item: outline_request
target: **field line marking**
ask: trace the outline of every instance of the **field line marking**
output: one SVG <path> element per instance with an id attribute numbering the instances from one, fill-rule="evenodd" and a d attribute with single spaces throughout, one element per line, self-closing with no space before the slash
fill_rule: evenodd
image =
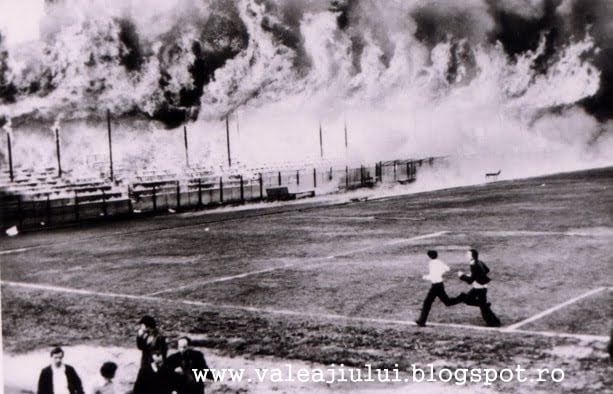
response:
<path id="1" fill-rule="evenodd" d="M 377 248 L 411 242 L 424 239 L 433 238 L 446 234 L 449 231 L 441 231 L 437 232 L 426 234 L 404 239 L 399 239 L 382 243 L 379 243 L 375 245 L 369 246 L 363 248 L 351 250 L 333 255 L 329 256 L 328 255 L 328 259 L 345 256 Z"/>
<path id="2" fill-rule="evenodd" d="M 202 286 L 215 283 L 223 282 L 246 277 L 248 276 L 280 270 L 294 266 L 299 263 L 295 263 L 293 264 L 287 264 L 282 266 L 269 268 L 246 272 L 239 274 L 230 276 L 226 276 L 218 278 L 188 284 L 176 287 L 166 289 L 146 294 L 148 296 L 154 296 L 162 294 L 167 293 L 183 290 L 190 288 Z"/>
<path id="3" fill-rule="evenodd" d="M 307 317 L 324 319 L 399 325 L 406 326 L 416 326 L 415 322 L 408 320 L 401 320 L 348 316 L 324 313 L 320 314 L 291 310 L 262 308 L 227 304 L 217 304 L 206 302 L 181 299 L 177 300 L 149 296 L 102 292 L 70 288 L 58 286 L 8 281 L 0 281 L 1 285 L 34 289 L 110 298 L 121 298 L 134 300 L 160 302 L 205 307 L 213 309 L 240 310 L 248 312 L 287 316 Z M 578 339 L 588 341 L 597 341 L 608 342 L 610 337 L 588 334 L 582 334 L 564 333 L 549 331 L 509 330 L 505 327 L 499 328 L 450 323 L 441 323 L 429 322 L 428 326 L 480 331 L 507 334 L 568 338 Z"/>
<path id="4" fill-rule="evenodd" d="M 390 241 L 386 243 L 381 243 L 359 249 L 355 249 L 324 257 L 320 257 L 285 265 L 246 272 L 240 274 L 191 283 L 176 287 L 169 288 L 146 294 L 148 296 L 154 296 L 207 285 L 215 283 L 224 282 L 247 277 L 252 275 L 256 275 L 291 268 L 297 266 L 304 268 L 311 268 L 326 263 L 328 260 L 353 254 L 362 252 L 371 249 L 407 242 L 436 237 L 445 234 L 446 230 L 437 232 L 421 235 L 405 239 Z"/>
<path id="5" fill-rule="evenodd" d="M 594 289 L 573 298 L 539 313 L 531 317 L 511 325 L 505 328 L 505 330 L 510 331 L 515 330 L 520 327 L 524 325 L 539 319 L 554 312 L 574 303 L 582 299 L 593 295 L 606 289 L 606 287 L 600 287 L 595 289 Z"/>
<path id="6" fill-rule="evenodd" d="M 13 249 L 4 250 L 0 251 L 0 255 L 5 255 L 14 253 L 18 253 L 30 250 L 35 249 L 42 247 L 43 246 L 31 246 L 33 247 L 29 247 Z"/>

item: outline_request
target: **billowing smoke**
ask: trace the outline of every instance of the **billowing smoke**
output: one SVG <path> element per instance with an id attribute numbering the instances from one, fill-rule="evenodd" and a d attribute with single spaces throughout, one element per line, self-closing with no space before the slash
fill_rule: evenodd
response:
<path id="1" fill-rule="evenodd" d="M 244 162 L 274 159 L 315 158 L 320 154 L 316 135 L 319 122 L 323 123 L 326 157 L 362 159 L 459 154 L 537 152 L 568 148 L 577 154 L 610 146 L 613 114 L 613 57 L 609 42 L 613 42 L 613 4 L 608 0 L 442 0 L 434 2 L 423 0 L 217 0 L 133 1 L 46 0 L 40 41 L 9 49 L 0 35 L 0 115 L 12 118 L 15 129 L 32 127 L 33 122 L 51 122 L 61 113 L 69 128 L 86 129 L 101 121 L 107 109 L 125 125 L 125 134 L 148 136 L 153 128 L 175 128 L 189 121 L 201 146 L 200 155 L 212 160 L 223 137 L 222 120 L 228 115 L 232 123 L 236 154 Z M 345 152 L 342 131 L 346 122 L 350 131 L 350 149 Z M 141 148 L 141 154 L 151 161 L 153 147 Z"/>

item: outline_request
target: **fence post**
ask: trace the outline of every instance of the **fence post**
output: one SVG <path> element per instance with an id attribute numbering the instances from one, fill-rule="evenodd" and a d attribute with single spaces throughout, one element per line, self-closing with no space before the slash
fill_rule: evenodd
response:
<path id="1" fill-rule="evenodd" d="M 23 210 L 21 198 L 22 197 L 18 196 L 17 201 L 18 220 L 19 226 L 22 226 L 23 224 Z"/>
<path id="2" fill-rule="evenodd" d="M 157 202 L 156 185 L 153 185 L 152 193 L 153 211 L 153 212 L 157 212 Z"/>
<path id="3" fill-rule="evenodd" d="M 176 184 L 176 202 L 177 208 L 178 210 L 181 206 L 180 195 L 180 183 L 177 179 Z"/>
<path id="4" fill-rule="evenodd" d="M 345 171 L 345 175 L 346 181 L 345 183 L 346 189 L 349 189 L 349 179 L 348 166 L 346 166 Z"/>
<path id="5" fill-rule="evenodd" d="M 240 199 L 241 203 L 243 203 L 245 202 L 244 195 L 244 186 L 243 177 L 244 176 L 240 175 Z"/>
<path id="6" fill-rule="evenodd" d="M 50 195 L 51 194 L 47 193 L 46 200 L 46 212 L 47 224 L 50 225 L 51 221 L 51 212 L 50 199 Z"/>
<path id="7" fill-rule="evenodd" d="M 363 186 L 364 186 L 364 167 L 362 164 L 360 167 L 360 185 Z"/>
<path id="8" fill-rule="evenodd" d="M 132 186 L 128 185 L 128 212 L 130 215 L 133 214 L 132 198 L 132 194 L 131 187 Z"/>
<path id="9" fill-rule="evenodd" d="M 329 178 L 329 180 L 330 182 L 333 178 L 333 169 L 334 168 L 330 167 Z"/>
<path id="10" fill-rule="evenodd" d="M 300 185 L 300 177 L 299 170 L 297 170 L 296 173 L 297 185 Z"/>
<path id="11" fill-rule="evenodd" d="M 104 189 L 102 189 L 102 199 L 103 207 L 102 205 L 103 211 L 103 216 L 107 216 L 106 196 Z"/>
<path id="12" fill-rule="evenodd" d="M 201 178 L 199 178 L 198 181 L 198 205 L 199 207 L 202 206 L 202 187 Z"/>
<path id="13" fill-rule="evenodd" d="M 282 178 L 280 170 L 278 173 L 278 185 L 281 186 L 282 182 Z"/>
<path id="14" fill-rule="evenodd" d="M 393 168 L 394 182 L 396 182 L 397 178 L 397 161 L 395 160 L 394 159 Z"/>
<path id="15" fill-rule="evenodd" d="M 263 199 L 263 180 L 262 173 L 259 173 L 259 185 L 260 199 Z"/>
<path id="16" fill-rule="evenodd" d="M 313 168 L 313 183 L 315 189 L 317 186 L 317 179 L 316 168 Z"/>
<path id="17" fill-rule="evenodd" d="M 74 199 L 75 217 L 75 221 L 79 222 L 79 209 L 78 198 L 78 194 L 77 190 L 74 190 Z"/>
<path id="18" fill-rule="evenodd" d="M 223 204 L 223 178 L 224 177 L 220 176 L 219 186 L 220 190 L 220 200 L 219 202 Z"/>

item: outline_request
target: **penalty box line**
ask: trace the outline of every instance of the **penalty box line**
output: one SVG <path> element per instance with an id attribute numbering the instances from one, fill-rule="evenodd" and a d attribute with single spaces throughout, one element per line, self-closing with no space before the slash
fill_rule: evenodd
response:
<path id="1" fill-rule="evenodd" d="M 262 308 L 227 304 L 215 304 L 207 302 L 187 300 L 177 300 L 148 296 L 94 291 L 31 283 L 4 281 L 0 281 L 1 285 L 47 291 L 58 292 L 108 298 L 120 298 L 141 301 L 146 301 L 176 304 L 180 304 L 217 309 L 234 310 L 264 314 L 329 320 L 398 325 L 405 326 L 418 326 L 412 321 L 361 317 L 322 313 L 318 314 L 290 310 Z M 585 341 L 595 341 L 606 342 L 610 339 L 606 336 L 586 334 L 563 333 L 550 331 L 509 330 L 507 327 L 499 328 L 449 323 L 428 323 L 428 326 L 487 332 L 503 334 L 510 334 L 534 336 L 566 338 L 577 339 Z"/>
<path id="2" fill-rule="evenodd" d="M 424 239 L 432 238 L 447 234 L 446 230 L 432 233 L 425 234 L 405 239 L 391 241 L 384 243 L 378 243 L 374 245 L 365 247 L 359 249 L 355 249 L 324 257 L 316 258 L 306 261 L 300 261 L 295 263 L 246 272 L 240 274 L 191 283 L 176 287 L 169 288 L 149 293 L 145 296 L 155 296 L 184 290 L 186 289 L 195 288 L 221 282 L 226 282 L 231 280 L 244 278 L 249 276 L 283 270 L 298 266 L 302 268 L 312 268 L 325 263 L 330 260 L 336 258 L 343 257 L 373 249 L 404 243 L 408 243 Z"/>
<path id="3" fill-rule="evenodd" d="M 602 291 L 606 289 L 606 287 L 600 287 L 595 289 L 594 289 L 575 297 L 539 313 L 533 316 L 521 321 L 511 325 L 505 328 L 505 330 L 510 331 L 516 330 L 518 328 L 532 322 L 542 318 L 554 312 L 570 305 L 582 299 L 589 297 Z"/>

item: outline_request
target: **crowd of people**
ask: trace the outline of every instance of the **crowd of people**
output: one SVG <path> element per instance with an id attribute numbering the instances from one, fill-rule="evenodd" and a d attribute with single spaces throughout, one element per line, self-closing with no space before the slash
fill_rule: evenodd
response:
<path id="1" fill-rule="evenodd" d="M 191 339 L 185 335 L 177 339 L 177 352 L 168 356 L 168 345 L 165 336 L 158 330 L 156 322 L 152 316 L 147 315 L 140 319 L 136 339 L 137 348 L 141 351 L 140 367 L 133 387 L 132 394 L 203 394 L 205 389 L 205 382 L 197 381 L 191 369 L 209 370 L 203 353 L 193 348 Z M 37 394 L 114 394 L 118 392 L 113 381 L 118 367 L 114 362 L 105 362 L 100 369 L 100 374 L 90 387 L 85 392 L 81 379 L 73 367 L 63 362 L 64 352 L 62 348 L 56 347 L 50 351 L 51 363 L 40 372 Z M 206 373 L 204 378 L 211 379 L 210 374 Z"/>

